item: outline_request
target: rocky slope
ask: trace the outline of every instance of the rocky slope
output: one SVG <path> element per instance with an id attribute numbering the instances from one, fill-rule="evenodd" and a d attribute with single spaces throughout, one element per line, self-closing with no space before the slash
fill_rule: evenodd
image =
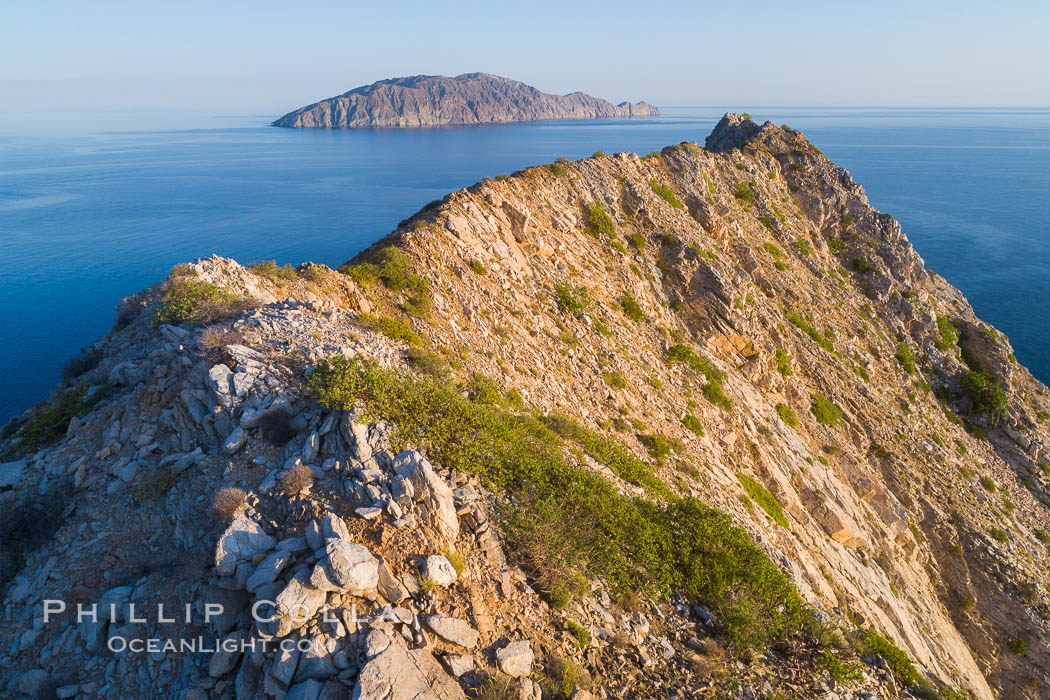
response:
<path id="1" fill-rule="evenodd" d="M 0 467 L 6 620 L 0 639 L 8 693 L 58 697 L 619 697 L 1043 697 L 1050 680 L 1049 394 L 1013 357 L 1007 339 L 977 318 L 960 293 L 925 267 L 891 216 L 870 208 L 862 189 L 796 131 L 727 114 L 702 147 L 687 142 L 641 158 L 631 153 L 552 163 L 477 184 L 429 205 L 339 271 L 308 263 L 296 270 L 210 258 L 177 268 L 169 279 L 121 303 L 114 331 L 75 362 L 53 400 L 5 429 L 7 463 Z M 230 650 L 139 653 L 110 651 L 114 638 L 232 640 Z M 661 542 L 663 514 L 697 513 L 696 498 L 726 513 L 760 548 L 748 549 L 710 513 Z M 113 621 L 77 621 L 75 604 L 113 603 Z M 807 603 L 806 623 L 778 629 L 794 605 L 779 576 Z M 303 640 L 303 649 L 239 649 L 236 640 Z M 157 621 L 156 603 L 193 613 L 170 624 Z M 765 636 L 746 624 L 750 604 L 775 632 Z M 661 560 L 672 560 L 689 576 L 660 580 Z M 47 599 L 67 600 L 68 609 L 43 622 Z M 225 612 L 205 620 L 205 605 L 218 602 Z M 277 616 L 254 621 L 254 603 Z M 636 518 L 622 529 L 607 513 Z"/>
<path id="2" fill-rule="evenodd" d="M 643 102 L 632 104 L 625 102 L 616 104 L 578 92 L 562 96 L 547 94 L 520 82 L 484 73 L 471 73 L 453 77 L 421 75 L 380 81 L 293 111 L 272 123 L 276 126 L 296 128 L 397 128 L 500 123 L 545 120 L 620 118 L 658 115 L 658 108 Z"/>

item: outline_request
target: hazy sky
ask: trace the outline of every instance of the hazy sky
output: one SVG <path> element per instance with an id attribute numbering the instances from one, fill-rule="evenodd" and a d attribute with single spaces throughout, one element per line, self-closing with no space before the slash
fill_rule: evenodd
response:
<path id="1" fill-rule="evenodd" d="M 1050 1 L 932 2 L 919 0 L 860 3 L 851 1 L 741 2 L 578 2 L 541 0 L 504 6 L 491 2 L 371 2 L 171 0 L 0 0 L 0 112 L 77 109 L 203 109 L 223 113 L 277 114 L 385 77 L 484 71 L 518 79 L 549 92 L 585 91 L 614 101 L 644 99 L 659 105 L 795 106 L 918 105 L 1050 105 Z"/>

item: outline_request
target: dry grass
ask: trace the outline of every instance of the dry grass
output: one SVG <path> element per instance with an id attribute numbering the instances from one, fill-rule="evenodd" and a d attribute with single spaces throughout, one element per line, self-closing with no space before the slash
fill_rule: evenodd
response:
<path id="1" fill-rule="evenodd" d="M 433 594 L 438 588 L 437 582 L 431 577 L 426 575 L 422 575 L 417 578 L 417 580 L 420 590 L 429 595 Z"/>
<path id="2" fill-rule="evenodd" d="M 220 490 L 216 495 L 212 504 L 212 512 L 219 522 L 227 523 L 231 521 L 241 512 L 247 507 L 247 494 L 243 489 L 235 487 L 229 487 Z"/>
<path id="3" fill-rule="evenodd" d="M 202 347 L 206 349 L 219 349 L 230 345 L 243 343 L 244 337 L 242 333 L 228 328 L 224 328 L 217 326 L 209 326 L 202 331 L 200 335 L 200 342 Z"/>
<path id="4" fill-rule="evenodd" d="M 283 491 L 290 495 L 300 494 L 310 489 L 313 484 L 314 476 L 313 470 L 308 466 L 300 464 L 292 467 L 280 478 L 280 485 Z"/>

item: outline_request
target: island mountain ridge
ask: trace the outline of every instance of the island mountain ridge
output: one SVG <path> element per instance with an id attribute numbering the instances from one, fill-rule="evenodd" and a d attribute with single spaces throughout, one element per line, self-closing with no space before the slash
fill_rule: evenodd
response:
<path id="1" fill-rule="evenodd" d="M 383 80 L 295 110 L 273 122 L 274 126 L 294 128 L 409 128 L 571 119 L 600 119 L 657 116 L 660 110 L 644 102 L 616 104 L 579 92 L 562 95 L 547 94 L 521 82 L 485 73 L 470 73 L 453 77 L 421 75 Z"/>

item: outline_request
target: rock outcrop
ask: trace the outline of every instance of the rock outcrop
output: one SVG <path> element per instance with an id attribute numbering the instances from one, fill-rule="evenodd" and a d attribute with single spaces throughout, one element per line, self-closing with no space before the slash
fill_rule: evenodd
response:
<path id="1" fill-rule="evenodd" d="M 535 167 L 456 192 L 427 207 L 339 271 L 313 264 L 277 271 L 214 257 L 181 266 L 157 286 L 122 301 L 113 333 L 90 349 L 99 363 L 5 429 L 0 486 L 5 624 L 0 630 L 4 695 L 100 698 L 574 697 L 759 698 L 1041 697 L 1050 681 L 1050 391 L 1013 360 L 1008 339 L 980 320 L 958 290 L 927 269 L 893 218 L 870 207 L 861 187 L 794 130 L 729 114 L 702 147 L 688 142 L 642 158 L 626 153 Z M 636 507 L 647 514 L 702 501 L 744 530 L 808 606 L 811 626 L 750 655 L 728 633 L 735 621 L 702 591 L 663 580 L 627 595 L 616 579 L 646 573 L 587 567 L 655 532 L 614 530 L 566 558 L 573 530 L 591 528 L 595 512 L 564 512 L 536 478 L 513 479 L 487 443 L 513 427 L 548 442 L 515 441 L 536 476 L 550 463 L 610 488 L 596 510 Z M 704 576 L 736 561 L 741 545 L 690 561 L 695 544 L 717 542 L 718 530 L 680 531 L 658 554 Z M 313 382 L 335 358 L 362 363 L 329 386 L 344 402 L 318 392 Z M 197 648 L 135 652 L 122 644 L 147 640 L 200 640 Z M 360 390 L 368 373 L 404 380 Z M 533 541 L 549 547 L 541 560 L 524 551 Z M 526 521 L 549 508 L 563 521 Z M 98 607 L 97 617 L 78 619 L 77 605 Z"/>
<path id="2" fill-rule="evenodd" d="M 396 128 L 503 123 L 524 121 L 645 117 L 659 115 L 659 109 L 644 102 L 616 104 L 579 92 L 562 95 L 547 94 L 520 82 L 485 73 L 471 73 L 453 77 L 421 75 L 380 81 L 293 111 L 273 122 L 274 126 L 297 128 Z"/>

